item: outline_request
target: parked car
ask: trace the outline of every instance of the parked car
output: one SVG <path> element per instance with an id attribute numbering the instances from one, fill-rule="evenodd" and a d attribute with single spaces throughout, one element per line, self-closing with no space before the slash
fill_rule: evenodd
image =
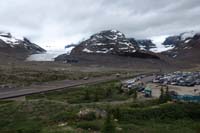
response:
<path id="1" fill-rule="evenodd" d="M 139 92 L 141 92 L 145 90 L 145 88 L 143 87 L 141 87 L 136 90 Z"/>
<path id="2" fill-rule="evenodd" d="M 169 95 L 172 96 L 177 96 L 179 94 L 175 91 L 169 91 Z"/>

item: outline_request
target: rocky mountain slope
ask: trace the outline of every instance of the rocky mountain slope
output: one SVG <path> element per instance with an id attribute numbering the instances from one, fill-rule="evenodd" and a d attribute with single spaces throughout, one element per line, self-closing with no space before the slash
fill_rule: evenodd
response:
<path id="1" fill-rule="evenodd" d="M 152 51 L 152 49 L 156 48 L 156 45 L 151 41 L 153 40 L 145 39 L 147 40 L 143 39 L 145 40 L 136 40 L 138 44 L 138 45 L 140 48 L 140 50 L 151 51 Z"/>
<path id="2" fill-rule="evenodd" d="M 195 63 L 200 63 L 200 33 L 196 33 L 192 32 L 193 33 L 186 33 L 179 35 L 181 36 L 176 36 L 176 38 L 171 40 L 171 44 L 168 37 L 165 42 L 165 43 L 167 42 L 172 45 L 174 45 L 174 48 L 170 50 L 163 52 L 162 54 L 172 58 L 177 61 L 179 60 L 180 61 Z"/>
<path id="3" fill-rule="evenodd" d="M 137 49 L 134 46 L 125 36 L 125 35 L 118 31 L 114 30 L 109 30 L 107 31 L 103 31 L 99 33 L 93 35 L 87 40 L 82 42 L 72 50 L 71 54 L 88 53 L 97 53 L 112 54 L 125 53 L 123 52 L 131 53 L 135 53 Z"/>
<path id="4" fill-rule="evenodd" d="M 153 40 L 147 39 L 137 40 L 133 38 L 128 38 L 128 39 L 138 50 L 151 51 L 151 49 L 156 48 L 156 45 L 151 41 Z"/>
<path id="5" fill-rule="evenodd" d="M 107 31 L 102 31 L 98 33 L 93 35 L 88 39 L 82 42 L 78 45 L 72 50 L 70 55 L 78 55 L 86 53 L 87 54 L 110 54 L 115 55 L 128 56 L 146 58 L 158 58 L 157 56 L 152 53 L 141 51 L 140 50 L 137 43 L 135 43 L 126 38 L 124 34 L 116 30 L 105 30 Z"/>
<path id="6" fill-rule="evenodd" d="M 182 43 L 187 43 L 197 34 L 199 33 L 192 31 L 189 32 L 186 32 L 182 33 L 179 35 L 171 36 L 167 37 L 165 41 L 163 43 L 164 46 L 169 47 L 180 47 L 178 46 L 184 44 Z"/>
<path id="7" fill-rule="evenodd" d="M 5 55 L 5 59 L 8 55 L 9 57 L 25 59 L 28 55 L 41 53 L 43 52 L 47 52 L 44 49 L 35 44 L 31 42 L 26 38 L 20 39 L 18 39 L 14 37 L 9 33 L 0 32 L 0 54 L 1 58 L 4 58 Z"/>

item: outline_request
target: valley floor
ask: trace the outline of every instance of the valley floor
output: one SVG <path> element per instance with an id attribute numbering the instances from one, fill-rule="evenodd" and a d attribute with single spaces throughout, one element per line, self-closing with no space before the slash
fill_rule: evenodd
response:
<path id="1" fill-rule="evenodd" d="M 139 133 L 169 133 L 167 132 L 176 133 L 196 133 L 200 131 L 200 104 L 192 103 L 175 103 L 171 102 L 165 103 L 160 103 L 158 99 L 153 100 L 149 99 L 145 100 L 133 99 L 133 94 L 126 94 L 121 91 L 119 81 L 112 81 L 102 84 L 81 86 L 70 91 L 66 90 L 46 93 L 38 94 L 27 96 L 25 101 L 0 101 L 0 132 L 3 133 L 55 133 L 62 133 L 69 132 L 73 133 L 81 132 L 85 133 L 100 132 L 125 132 L 130 133 L 134 132 Z M 108 118 L 108 113 L 111 116 Z"/>
<path id="2" fill-rule="evenodd" d="M 0 100 L 0 133 L 67 133 L 80 133 L 106 132 L 137 133 L 181 133 L 195 133 L 200 132 L 200 104 L 194 103 L 187 103 L 161 102 L 156 98 L 141 98 L 140 93 L 136 99 L 133 93 L 124 93 L 121 89 L 121 85 L 119 79 L 93 85 L 82 85 L 69 90 L 66 89 L 43 93 L 35 94 L 20 98 L 15 101 L 11 100 Z M 80 81 L 88 82 L 95 78 L 126 75 L 131 77 L 136 75 L 162 72 L 175 71 L 176 69 L 163 70 L 150 68 L 126 68 L 98 66 L 97 65 L 87 66 L 81 66 L 66 64 L 46 62 L 24 62 L 6 63 L 0 63 L 0 70 L 1 74 L 0 79 L 0 92 L 13 91 L 14 88 L 27 88 L 28 91 L 30 86 L 38 86 L 50 83 L 58 83 L 62 81 Z M 61 84 L 53 84 L 57 86 Z"/>

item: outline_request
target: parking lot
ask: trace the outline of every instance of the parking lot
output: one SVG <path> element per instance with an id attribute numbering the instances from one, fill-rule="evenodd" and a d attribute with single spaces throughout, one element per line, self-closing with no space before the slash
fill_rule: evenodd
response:
<path id="1" fill-rule="evenodd" d="M 199 96 L 200 94 L 200 82 L 199 84 L 200 76 L 200 72 L 193 72 L 195 73 L 189 72 L 175 72 L 173 73 L 160 75 L 148 76 L 139 77 L 132 79 L 127 80 L 122 82 L 122 83 L 125 87 L 122 89 L 125 91 L 129 91 L 132 89 L 137 88 L 138 92 L 142 94 L 144 94 L 144 91 L 140 91 L 140 90 L 149 89 L 147 88 L 151 89 L 152 94 L 152 98 L 157 98 L 160 96 L 161 92 L 161 88 L 166 89 L 164 88 L 168 87 L 169 91 L 177 93 L 179 95 L 184 95 Z"/>
<path id="2" fill-rule="evenodd" d="M 170 85 L 183 86 L 188 86 L 192 87 L 196 85 L 200 85 L 200 72 L 176 72 L 167 74 L 160 75 L 156 75 L 154 81 L 153 79 L 153 83 L 158 83 L 166 85 Z"/>

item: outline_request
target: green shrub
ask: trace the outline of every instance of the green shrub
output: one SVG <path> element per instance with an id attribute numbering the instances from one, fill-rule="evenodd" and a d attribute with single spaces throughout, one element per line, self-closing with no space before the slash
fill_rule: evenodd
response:
<path id="1" fill-rule="evenodd" d="M 84 100 L 90 100 L 90 95 L 89 90 L 85 90 Z"/>
<path id="2" fill-rule="evenodd" d="M 114 117 L 114 118 L 119 120 L 121 117 L 121 112 L 120 108 L 114 108 L 113 110 L 112 108 L 112 113 Z"/>
<path id="3" fill-rule="evenodd" d="M 115 133 L 115 123 L 114 123 L 112 115 L 110 111 L 109 110 L 103 126 L 102 131 L 104 133 Z"/>
<path id="4" fill-rule="evenodd" d="M 85 122 L 81 122 L 77 124 L 77 127 L 80 128 L 87 130 L 88 130 L 91 129 L 89 130 L 99 131 L 101 128 L 101 124 L 95 121 L 83 121 Z"/>
<path id="5" fill-rule="evenodd" d="M 122 112 L 123 110 L 122 114 L 123 114 L 121 119 L 124 121 L 142 120 L 157 119 L 157 120 L 164 119 L 172 119 L 174 120 L 184 118 L 188 118 L 189 115 L 187 114 L 190 114 L 185 111 L 186 108 L 188 108 L 180 104 L 167 104 L 163 105 L 155 107 L 140 108 L 132 109 L 131 108 L 127 109 L 123 109 Z"/>
<path id="6" fill-rule="evenodd" d="M 72 120 L 76 119 L 76 114 L 72 112 L 60 112 L 60 113 L 53 115 L 50 119 L 56 122 L 64 122 L 68 120 Z"/>

